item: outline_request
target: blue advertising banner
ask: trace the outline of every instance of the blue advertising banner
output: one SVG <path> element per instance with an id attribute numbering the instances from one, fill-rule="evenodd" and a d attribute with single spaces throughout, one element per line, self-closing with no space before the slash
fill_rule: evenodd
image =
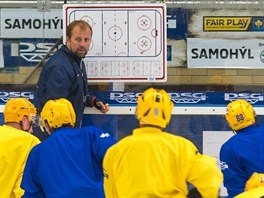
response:
<path id="1" fill-rule="evenodd" d="M 7 67 L 29 66 L 36 66 L 50 50 L 54 45 L 57 41 L 59 39 L 44 39 L 38 38 L 33 39 L 32 38 L 28 39 L 3 39 L 3 48 L 4 66 Z"/>
<path id="2" fill-rule="evenodd" d="M 254 106 L 259 107 L 264 107 L 264 92 L 168 92 L 170 95 L 173 102 L 175 106 L 216 106 L 214 107 L 220 106 L 224 107 L 231 101 L 239 99 L 244 99 L 250 103 Z M 111 91 L 94 91 L 89 93 L 96 96 L 112 106 L 135 106 L 137 102 L 137 97 L 143 93 L 141 92 L 133 92 Z M 0 91 L 0 104 L 5 104 L 7 100 L 11 98 L 24 97 L 30 99 L 34 104 L 35 97 L 33 91 L 22 91 L 24 92 L 17 91 L 8 90 L 4 91 Z"/>
<path id="3" fill-rule="evenodd" d="M 255 106 L 264 106 L 264 93 L 256 92 L 169 92 L 172 100 L 175 106 L 225 106 L 231 101 L 239 99 L 244 99 Z M 143 93 L 139 92 L 116 92 L 110 91 L 112 92 L 91 92 L 91 94 L 97 96 L 112 105 L 125 105 L 132 106 L 136 105 L 137 97 Z"/>

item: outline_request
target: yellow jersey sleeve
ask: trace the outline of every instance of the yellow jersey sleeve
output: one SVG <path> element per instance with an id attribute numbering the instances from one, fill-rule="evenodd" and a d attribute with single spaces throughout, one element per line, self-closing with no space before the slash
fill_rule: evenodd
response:
<path id="1" fill-rule="evenodd" d="M 218 197 L 219 193 L 220 186 L 223 180 L 223 176 L 216 164 L 216 159 L 209 156 L 205 155 L 198 154 L 191 167 L 188 175 L 187 180 L 195 186 L 198 190 L 202 196 L 204 198 L 209 198 Z"/>

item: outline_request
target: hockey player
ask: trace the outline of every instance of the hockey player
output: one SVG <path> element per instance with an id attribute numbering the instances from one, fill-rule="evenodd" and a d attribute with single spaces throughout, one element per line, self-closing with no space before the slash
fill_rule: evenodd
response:
<path id="1" fill-rule="evenodd" d="M 37 110 L 34 106 L 28 99 L 24 98 L 13 98 L 8 100 L 4 108 L 4 120 L 5 124 L 0 127 L 0 198 L 10 198 L 21 197 L 24 192 L 20 187 L 21 182 L 24 170 L 26 160 L 32 148 L 36 145 L 40 143 L 39 139 L 31 134 L 29 134 L 33 132 L 32 126 L 36 119 Z"/>
<path id="2" fill-rule="evenodd" d="M 149 88 L 138 99 L 136 114 L 140 127 L 134 130 L 132 135 L 124 138 L 108 150 L 103 162 L 104 174 L 104 185 L 107 198 L 128 198 L 179 197 L 186 197 L 188 194 L 188 182 L 196 187 L 199 197 L 208 198 L 216 198 L 219 192 L 219 188 L 222 181 L 222 175 L 216 164 L 216 159 L 200 154 L 194 144 L 185 138 L 168 133 L 163 131 L 170 122 L 173 104 L 169 95 L 163 90 Z"/>
<path id="3" fill-rule="evenodd" d="M 224 177 L 224 185 L 227 189 L 229 198 L 233 197 L 243 192 L 247 181 L 254 172 L 264 173 L 264 125 L 257 126 L 255 119 L 256 114 L 251 104 L 244 100 L 237 100 L 228 104 L 227 111 L 225 116 L 227 121 L 229 125 L 236 135 L 232 136 L 228 141 L 223 144 L 220 150 L 220 161 L 221 169 L 223 173 Z"/>
<path id="4" fill-rule="evenodd" d="M 21 186 L 26 191 L 23 197 L 27 197 L 68 198 L 104 198 L 102 161 L 107 149 L 116 142 L 108 133 L 94 126 L 79 128 L 72 128 L 75 126 L 76 116 L 72 104 L 66 99 L 59 99 L 57 100 L 49 100 L 44 106 L 40 114 L 42 127 L 51 135 L 47 139 L 37 146 L 32 149 L 27 161 Z"/>

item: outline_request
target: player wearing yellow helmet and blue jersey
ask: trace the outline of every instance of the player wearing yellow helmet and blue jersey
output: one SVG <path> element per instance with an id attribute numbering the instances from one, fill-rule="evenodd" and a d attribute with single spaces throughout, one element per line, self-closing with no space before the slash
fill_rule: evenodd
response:
<path id="1" fill-rule="evenodd" d="M 163 90 L 150 88 L 145 91 L 143 95 L 139 96 L 136 111 L 136 116 L 140 124 L 140 128 L 134 129 L 133 134 L 124 138 L 110 148 L 107 152 L 103 161 L 104 175 L 104 183 L 105 193 L 107 198 L 149 198 L 158 197 L 160 198 L 175 197 L 179 198 L 188 196 L 188 182 L 195 186 L 198 194 L 204 198 L 217 198 L 220 185 L 222 181 L 222 175 L 216 164 L 216 159 L 200 154 L 194 144 L 185 138 L 168 133 L 163 131 L 169 123 L 171 118 L 171 114 L 174 106 L 169 95 Z"/>
<path id="2" fill-rule="evenodd" d="M 116 142 L 108 133 L 94 126 L 79 128 L 74 128 L 76 120 L 76 115 L 72 105 L 67 99 L 62 98 L 55 100 L 49 100 L 44 106 L 40 114 L 40 124 L 50 135 L 45 141 L 33 148 L 28 157 L 21 186 L 25 191 L 24 198 L 34 197 L 61 198 L 104 198 L 102 161 L 107 149 Z"/>
<path id="3" fill-rule="evenodd" d="M 255 172 L 264 173 L 264 125 L 257 126 L 255 118 L 256 115 L 252 105 L 246 101 L 238 99 L 228 104 L 227 109 L 226 115 L 226 119 L 229 125 L 236 135 L 232 137 L 226 142 L 223 144 L 220 150 L 220 161 L 221 169 L 223 173 L 224 177 L 224 185 L 227 189 L 229 198 L 233 197 L 243 192 L 247 181 L 251 176 Z"/>

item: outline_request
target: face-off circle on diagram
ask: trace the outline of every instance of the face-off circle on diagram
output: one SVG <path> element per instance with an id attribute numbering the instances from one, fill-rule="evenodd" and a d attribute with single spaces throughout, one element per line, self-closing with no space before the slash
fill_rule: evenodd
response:
<path id="1" fill-rule="evenodd" d="M 145 51 L 149 50 L 150 49 L 152 44 L 150 39 L 149 38 L 144 36 L 145 37 L 142 37 L 138 40 L 137 45 L 140 50 Z"/>
<path id="2" fill-rule="evenodd" d="M 114 26 L 110 28 L 108 32 L 109 38 L 116 41 L 117 40 L 118 40 L 122 37 L 123 33 L 120 27 L 116 26 Z"/>
<path id="3" fill-rule="evenodd" d="M 137 22 L 138 26 L 140 29 L 145 31 L 146 30 L 150 28 L 151 26 L 151 22 L 150 18 L 144 15 L 140 17 Z"/>

